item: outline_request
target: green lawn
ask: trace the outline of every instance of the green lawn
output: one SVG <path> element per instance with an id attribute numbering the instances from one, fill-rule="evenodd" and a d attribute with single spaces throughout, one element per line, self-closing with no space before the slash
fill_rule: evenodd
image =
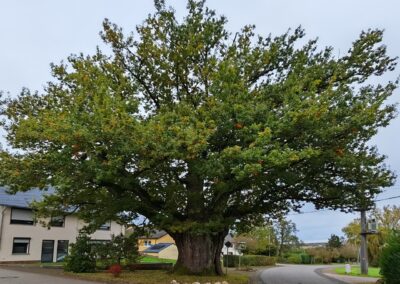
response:
<path id="1" fill-rule="evenodd" d="M 176 260 L 169 259 L 165 259 L 149 256 L 144 256 L 140 258 L 139 259 L 139 263 L 171 263 L 175 264 L 176 262 Z"/>
<path id="2" fill-rule="evenodd" d="M 361 275 L 359 266 L 352 266 L 351 268 L 351 272 L 350 274 L 346 274 L 345 269 L 345 267 L 339 267 L 335 269 L 335 272 L 338 274 L 346 275 L 359 276 L 364 276 L 366 275 Z M 369 267 L 368 272 L 368 277 L 376 277 L 380 278 L 382 276 L 378 273 L 380 272 L 380 268 L 373 267 Z"/>

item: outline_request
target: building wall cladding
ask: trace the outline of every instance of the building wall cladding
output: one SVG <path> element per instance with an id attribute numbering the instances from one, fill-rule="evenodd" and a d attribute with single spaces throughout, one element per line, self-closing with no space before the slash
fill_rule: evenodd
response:
<path id="1" fill-rule="evenodd" d="M 86 224 L 75 216 L 65 216 L 64 227 L 45 227 L 39 222 L 32 225 L 22 224 L 11 224 L 11 208 L 9 207 L 0 206 L 0 214 L 3 213 L 0 217 L 1 221 L 0 226 L 0 262 L 8 262 L 39 261 L 41 260 L 42 252 L 42 244 L 43 240 L 54 240 L 53 261 L 56 261 L 58 241 L 68 241 L 69 244 L 74 243 L 79 233 L 79 231 Z M 90 235 L 92 239 L 99 240 L 110 240 L 112 235 L 118 235 L 124 232 L 124 227 L 112 221 L 110 230 L 97 230 L 94 234 Z M 27 254 L 23 253 L 13 253 L 13 242 L 16 237 L 18 240 L 29 239 L 29 250 Z"/>
<path id="2" fill-rule="evenodd" d="M 175 244 L 174 244 L 162 250 L 158 253 L 158 257 L 160 258 L 167 259 L 172 259 L 177 260 L 178 258 L 178 250 Z"/>

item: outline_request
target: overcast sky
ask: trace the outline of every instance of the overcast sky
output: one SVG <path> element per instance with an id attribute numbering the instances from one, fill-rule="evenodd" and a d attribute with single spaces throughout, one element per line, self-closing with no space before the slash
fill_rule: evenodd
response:
<path id="1" fill-rule="evenodd" d="M 122 27 L 127 31 L 131 31 L 145 19 L 146 15 L 154 11 L 152 1 L 148 0 L 56 0 L 0 0 L 0 89 L 14 96 L 24 87 L 41 91 L 45 82 L 51 80 L 49 65 L 51 61 L 56 63 L 73 53 L 93 54 L 97 45 L 103 45 L 98 35 L 104 18 L 108 18 Z M 384 42 L 388 48 L 388 53 L 392 56 L 400 56 L 400 18 L 397 14 L 400 10 L 400 2 L 396 0 L 383 0 L 379 1 L 365 0 L 337 0 L 333 1 L 323 0 L 283 0 L 278 1 L 266 0 L 208 0 L 207 5 L 228 18 L 230 31 L 235 32 L 247 24 L 255 24 L 260 35 L 280 35 L 289 29 L 301 25 L 306 29 L 308 38 L 318 37 L 320 46 L 328 45 L 333 46 L 337 55 L 343 55 L 363 29 L 374 28 L 385 29 Z M 290 216 L 299 229 L 298 236 L 305 241 L 314 241 L 325 240 L 333 233 L 341 235 L 341 228 L 354 218 L 354 215 L 328 211 Z M 400 173 L 400 152 L 397 147 L 400 140 L 400 119 L 398 118 L 388 127 L 380 131 L 374 141 L 381 153 L 388 155 L 387 163 L 395 172 Z M 171 0 L 166 2 L 175 8 L 179 16 L 183 16 L 185 12 L 185 0 Z M 398 184 L 378 197 L 383 198 L 400 195 L 400 182 Z M 400 67 L 395 72 L 386 75 L 378 80 L 384 81 L 396 79 L 400 73 Z M 378 202 L 378 207 L 387 204 L 400 204 L 400 198 L 387 201 Z M 397 90 L 390 102 L 399 102 L 400 90 Z M 305 206 L 304 211 L 313 211 L 312 206 Z"/>

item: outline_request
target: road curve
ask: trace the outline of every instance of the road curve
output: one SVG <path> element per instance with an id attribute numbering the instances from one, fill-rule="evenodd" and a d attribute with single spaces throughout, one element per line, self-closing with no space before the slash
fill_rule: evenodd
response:
<path id="1" fill-rule="evenodd" d="M 3 269 L 5 268 L 0 268 L 0 283 L 3 284 L 95 284 L 100 282 L 92 282 L 67 278 L 52 276 L 43 274 L 31 273 L 13 270 Z"/>
<path id="2" fill-rule="evenodd" d="M 346 283 L 340 281 L 323 276 L 315 271 L 322 268 L 326 268 L 328 266 L 302 265 L 279 265 L 279 266 L 262 271 L 259 275 L 260 280 L 264 284 L 341 284 Z"/>

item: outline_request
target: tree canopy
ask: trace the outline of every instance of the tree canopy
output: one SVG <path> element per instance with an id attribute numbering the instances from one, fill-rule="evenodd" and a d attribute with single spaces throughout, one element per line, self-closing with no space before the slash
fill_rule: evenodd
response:
<path id="1" fill-rule="evenodd" d="M 178 265 L 185 264 L 192 273 L 211 268 L 222 246 L 223 236 L 238 219 L 249 223 L 261 214 L 273 215 L 297 208 L 304 202 L 313 202 L 316 207 L 350 210 L 360 206 L 360 197 L 369 206 L 375 194 L 393 183 L 394 175 L 383 163 L 385 157 L 368 143 L 380 127 L 385 127 L 395 115 L 395 107 L 384 102 L 396 89 L 396 83 L 370 84 L 369 79 L 394 69 L 396 62 L 386 54 L 386 47 L 381 44 L 383 31 L 369 30 L 362 33 L 345 55 L 337 58 L 332 47 L 317 47 L 317 40 L 305 40 L 305 32 L 301 27 L 277 37 L 256 35 L 254 26 L 246 26 L 237 33 L 229 33 L 225 27 L 227 20 L 206 7 L 204 1 L 188 0 L 188 12 L 184 20 L 178 20 L 173 9 L 167 8 L 163 0 L 155 0 L 156 9 L 133 34 L 127 35 L 116 25 L 105 19 L 101 37 L 112 49 L 111 55 L 98 50 L 94 55 L 71 55 L 65 63 L 52 65 L 53 81 L 48 83 L 43 92 L 34 92 L 24 89 L 18 97 L 4 100 L 2 111 L 8 143 L 14 150 L 2 150 L 0 162 L 0 182 L 12 191 L 23 191 L 33 187 L 41 188 L 54 187 L 55 194 L 46 198 L 38 209 L 45 213 L 75 210 L 83 218 L 100 222 L 110 218 L 130 218 L 140 213 L 175 238 L 179 251 Z M 202 247 L 187 249 L 190 237 L 204 237 Z M 202 261 L 192 256 L 198 251 L 212 251 Z M 217 238 L 206 242 L 210 236 Z"/>
<path id="2" fill-rule="evenodd" d="M 343 238 L 341 238 L 338 236 L 332 233 L 328 240 L 327 247 L 330 248 L 338 248 L 342 247 L 342 246 L 344 242 Z"/>

